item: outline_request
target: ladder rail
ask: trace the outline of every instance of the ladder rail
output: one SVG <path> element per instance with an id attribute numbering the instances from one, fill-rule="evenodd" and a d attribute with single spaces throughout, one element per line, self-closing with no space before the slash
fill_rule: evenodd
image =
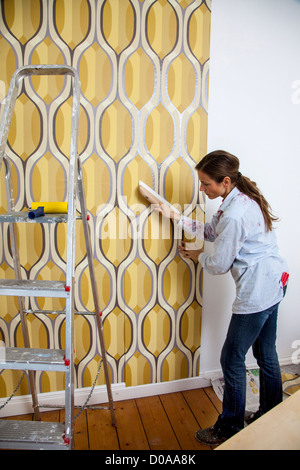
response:
<path id="1" fill-rule="evenodd" d="M 21 280 L 21 268 L 19 255 L 17 247 L 16 236 L 16 223 L 9 223 L 9 229 L 13 261 L 15 278 Z M 14 204 L 11 169 L 8 159 L 4 155 L 3 159 L 5 166 L 5 182 L 7 198 L 7 209 L 11 212 L 15 210 Z M 28 327 L 26 319 L 26 315 L 24 312 L 25 306 L 24 301 L 24 297 L 18 296 L 17 298 L 23 338 L 25 348 L 30 348 L 30 341 Z M 33 404 L 35 419 L 40 421 L 40 414 L 38 406 L 38 401 L 35 383 L 35 371 L 28 370 L 29 383 Z"/>
<path id="2" fill-rule="evenodd" d="M 5 153 L 5 149 L 7 142 L 12 118 L 17 97 L 19 92 L 18 88 L 15 83 L 15 77 L 16 71 L 12 77 L 6 100 L 4 110 L 0 125 L 0 168 L 1 170 L 2 163 Z"/>
<path id="3" fill-rule="evenodd" d="M 70 260 L 69 268 L 67 265 L 66 278 L 66 286 L 71 285 L 75 271 L 75 231 L 76 223 L 75 225 L 76 217 L 76 191 L 75 191 L 77 179 L 77 165 L 78 155 L 77 151 L 78 133 L 79 110 L 79 106 L 80 84 L 78 74 L 74 73 L 72 113 L 71 132 L 70 151 L 69 166 L 69 184 L 68 207 L 68 224 L 67 235 L 68 239 L 67 252 L 67 260 Z"/>
<path id="4" fill-rule="evenodd" d="M 66 315 L 65 320 L 66 324 L 65 347 L 66 360 L 70 363 L 69 371 L 65 376 L 65 425 L 66 429 L 65 434 L 65 438 L 70 440 L 72 446 L 73 445 L 74 425 L 74 384 L 75 380 L 74 359 L 74 295 L 75 273 L 75 243 L 76 221 L 76 196 L 77 168 L 78 153 L 77 152 L 78 132 L 79 110 L 80 83 L 78 74 L 77 74 L 74 69 L 69 68 L 74 78 L 73 83 L 73 98 L 72 107 L 71 130 L 70 152 L 69 161 L 69 183 L 68 206 L 67 237 L 67 252 L 66 275 L 66 285 L 70 290 L 70 295 L 66 300 Z"/>
<path id="5" fill-rule="evenodd" d="M 82 214 L 82 218 L 85 240 L 88 240 L 87 247 L 87 254 L 93 298 L 95 307 L 95 314 L 99 336 L 101 350 L 106 383 L 110 410 L 112 422 L 112 425 L 116 426 L 116 419 L 114 409 L 108 366 L 107 362 L 105 344 L 103 330 L 102 314 L 100 307 L 98 296 L 93 259 L 89 229 L 87 221 L 87 211 L 84 192 L 82 164 L 80 159 L 78 159 L 78 195 L 80 202 Z"/>

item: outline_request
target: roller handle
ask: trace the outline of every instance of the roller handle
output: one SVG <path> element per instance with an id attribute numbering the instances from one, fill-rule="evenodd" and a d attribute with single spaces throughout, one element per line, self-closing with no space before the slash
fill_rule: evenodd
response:
<path id="1" fill-rule="evenodd" d="M 44 213 L 44 207 L 42 206 L 34 210 L 31 210 L 28 214 L 29 219 L 34 219 L 38 217 L 46 215 Z"/>

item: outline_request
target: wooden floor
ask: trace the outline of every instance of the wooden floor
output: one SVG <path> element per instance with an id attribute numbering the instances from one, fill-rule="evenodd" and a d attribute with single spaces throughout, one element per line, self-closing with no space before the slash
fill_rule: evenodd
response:
<path id="1" fill-rule="evenodd" d="M 211 387 L 200 389 L 173 393 L 150 397 L 115 402 L 115 412 L 118 425 L 114 428 L 111 424 L 110 412 L 106 410 L 84 410 L 75 421 L 75 450 L 210 450 L 211 447 L 198 443 L 194 437 L 196 430 L 208 427 L 214 424 L 221 410 L 221 403 Z M 43 421 L 64 421 L 63 411 L 46 411 L 41 414 Z M 32 414 L 20 417 L 14 417 L 10 419 L 24 419 L 29 420 L 33 419 Z"/>

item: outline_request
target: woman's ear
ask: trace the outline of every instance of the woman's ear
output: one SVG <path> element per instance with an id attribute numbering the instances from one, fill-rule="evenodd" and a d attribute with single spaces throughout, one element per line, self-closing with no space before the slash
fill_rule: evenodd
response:
<path id="1" fill-rule="evenodd" d="M 224 178 L 222 182 L 223 183 L 225 187 L 229 187 L 231 184 L 231 178 L 228 176 L 224 177 Z"/>

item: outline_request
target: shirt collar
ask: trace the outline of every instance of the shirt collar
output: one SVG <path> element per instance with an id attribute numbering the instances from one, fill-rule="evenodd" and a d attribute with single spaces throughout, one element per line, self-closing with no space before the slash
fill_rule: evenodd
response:
<path id="1" fill-rule="evenodd" d="M 234 187 L 231 191 L 223 201 L 219 209 L 220 211 L 224 212 L 224 211 L 230 203 L 233 198 L 240 192 L 237 187 Z"/>

